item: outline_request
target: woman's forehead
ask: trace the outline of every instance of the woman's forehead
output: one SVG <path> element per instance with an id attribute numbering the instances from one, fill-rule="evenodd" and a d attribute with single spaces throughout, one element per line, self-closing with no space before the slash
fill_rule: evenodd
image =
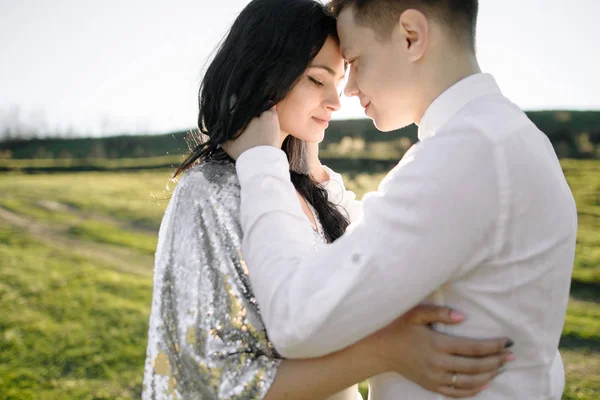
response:
<path id="1" fill-rule="evenodd" d="M 339 45 L 333 38 L 328 38 L 319 52 L 313 60 L 309 67 L 318 67 L 336 76 L 344 74 L 344 62 Z"/>

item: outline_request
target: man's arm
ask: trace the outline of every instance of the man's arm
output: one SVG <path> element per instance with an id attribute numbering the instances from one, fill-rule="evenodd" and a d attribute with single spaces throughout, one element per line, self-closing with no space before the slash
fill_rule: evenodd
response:
<path id="1" fill-rule="evenodd" d="M 436 332 L 429 328 L 430 324 L 436 323 L 455 324 L 462 321 L 462 316 L 453 313 L 449 308 L 419 305 L 387 327 L 340 351 L 319 358 L 296 360 L 283 360 L 277 370 L 277 374 L 264 400 L 277 399 L 299 400 L 304 399 L 321 399 L 334 394 L 356 383 L 383 372 L 393 371 L 403 375 L 426 389 L 451 397 L 471 397 L 483 390 L 483 386 L 499 373 L 498 369 L 509 359 L 510 353 L 505 351 L 506 339 L 496 339 L 478 340 L 458 338 Z M 456 387 L 449 387 L 450 377 L 454 373 L 461 373 L 461 383 Z"/>
<path id="2" fill-rule="evenodd" d="M 490 255 L 489 245 L 498 212 L 498 189 L 491 146 L 481 136 L 457 133 L 437 136 L 417 145 L 383 181 L 378 192 L 367 195 L 363 203 L 364 216 L 341 238 L 317 252 L 313 252 L 314 240 L 312 229 L 302 212 L 289 177 L 287 159 L 282 151 L 265 146 L 249 150 L 240 156 L 236 163 L 242 189 L 241 219 L 244 232 L 243 250 L 252 283 L 270 338 L 280 353 L 291 358 L 316 357 L 336 351 L 349 345 L 383 327 L 421 301 L 452 278 L 467 271 Z"/>

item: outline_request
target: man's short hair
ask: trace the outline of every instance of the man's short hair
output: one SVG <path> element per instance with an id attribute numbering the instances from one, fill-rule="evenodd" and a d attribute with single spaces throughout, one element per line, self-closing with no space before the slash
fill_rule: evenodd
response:
<path id="1" fill-rule="evenodd" d="M 459 43 L 467 45 L 473 50 L 475 49 L 475 36 L 478 8 L 478 0 L 331 0 L 329 4 L 330 9 L 336 17 L 346 8 L 353 7 L 356 22 L 362 25 L 370 26 L 383 37 L 388 37 L 403 12 L 408 9 L 415 9 L 421 12 L 429 18 L 433 18 L 444 24 Z"/>

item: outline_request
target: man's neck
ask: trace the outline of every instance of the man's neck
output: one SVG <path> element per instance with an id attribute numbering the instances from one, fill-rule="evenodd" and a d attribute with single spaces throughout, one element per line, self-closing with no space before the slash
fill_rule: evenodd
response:
<path id="1" fill-rule="evenodd" d="M 423 116 L 433 101 L 453 85 L 467 77 L 477 73 L 482 73 L 474 54 L 460 56 L 448 57 L 443 60 L 444 69 L 438 68 L 434 71 L 423 85 L 422 100 L 415 114 L 415 123 L 419 125 Z"/>

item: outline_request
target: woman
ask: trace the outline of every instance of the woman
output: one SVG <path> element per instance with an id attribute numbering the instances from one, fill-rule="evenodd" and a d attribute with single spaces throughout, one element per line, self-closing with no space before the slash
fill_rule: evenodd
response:
<path id="1" fill-rule="evenodd" d="M 234 162 L 220 146 L 242 131 L 255 116 L 276 105 L 282 131 L 281 141 L 290 161 L 292 178 L 305 213 L 315 232 L 315 250 L 322 243 L 336 240 L 343 233 L 359 207 L 352 194 L 344 190 L 340 176 L 321 166 L 316 150 L 332 112 L 339 108 L 339 85 L 344 75 L 345 65 L 338 46 L 334 20 L 317 1 L 310 0 L 253 0 L 239 15 L 208 69 L 201 86 L 199 100 L 199 129 L 208 139 L 198 145 L 175 174 L 185 172 L 168 206 L 161 226 L 155 264 L 154 289 L 144 381 L 143 399 L 316 399 L 330 396 L 335 400 L 357 399 L 356 382 L 385 371 L 408 372 L 407 377 L 424 386 L 457 397 L 473 396 L 494 375 L 507 356 L 496 349 L 497 341 L 484 342 L 493 349 L 469 359 L 456 355 L 471 355 L 482 344 L 439 335 L 426 327 L 429 322 L 455 323 L 460 321 L 445 310 L 428 307 L 418 308 L 383 330 L 335 354 L 308 360 L 282 360 L 268 340 L 240 252 L 242 235 L 239 219 L 240 194 Z M 469 384 L 461 388 L 444 387 L 441 377 L 461 369 L 473 377 Z M 441 359 L 446 367 L 437 369 L 428 367 Z"/>

